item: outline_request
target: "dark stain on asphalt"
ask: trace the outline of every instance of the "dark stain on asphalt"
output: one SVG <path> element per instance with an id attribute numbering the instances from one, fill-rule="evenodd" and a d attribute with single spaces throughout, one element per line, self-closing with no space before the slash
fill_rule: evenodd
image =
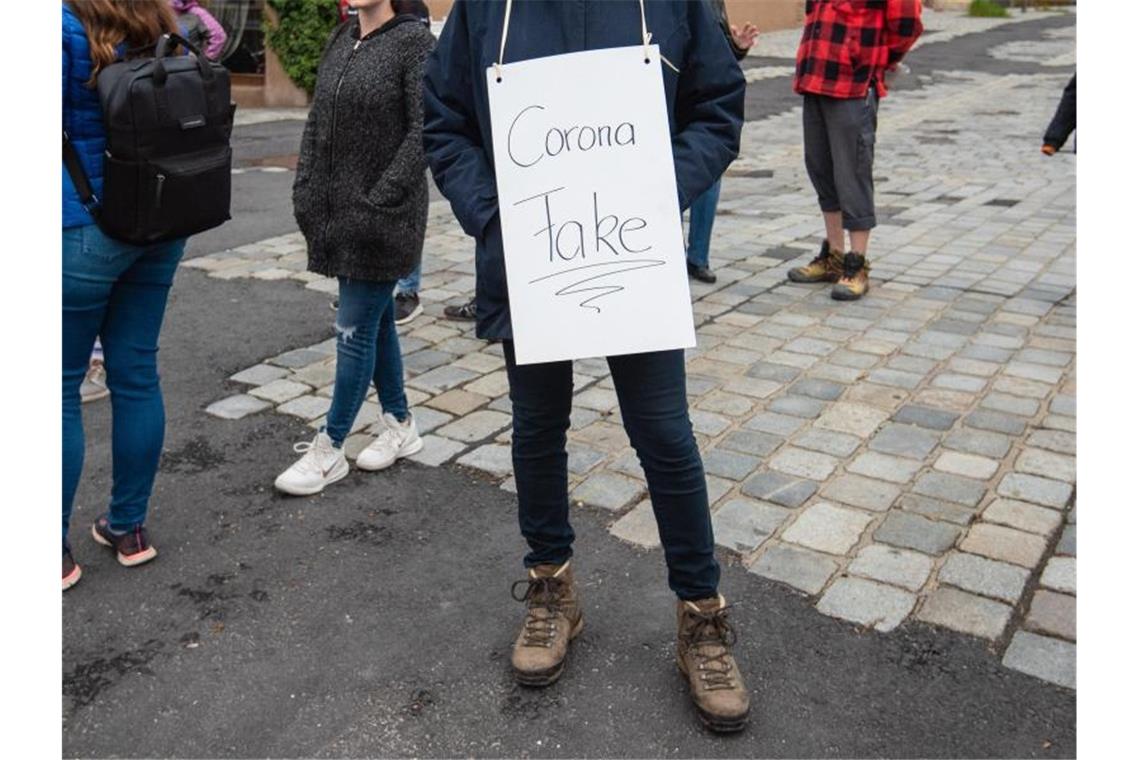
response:
<path id="1" fill-rule="evenodd" d="M 165 473 L 198 474 L 214 469 L 227 462 L 227 458 L 223 452 L 212 447 L 208 439 L 204 436 L 197 436 L 178 449 L 164 452 L 160 466 L 160 470 Z"/>
<path id="2" fill-rule="evenodd" d="M 434 695 L 430 690 L 424 689 L 417 689 L 411 696 L 409 703 L 405 706 L 404 711 L 407 714 L 414 717 L 418 717 L 428 708 L 435 704 L 436 700 Z"/>
<path id="3" fill-rule="evenodd" d="M 373 546 L 381 546 L 387 544 L 392 538 L 392 531 L 387 527 L 357 520 L 345 525 L 335 525 L 326 527 L 326 534 L 330 540 L 335 542 L 350 541 L 367 544 Z"/>
<path id="4" fill-rule="evenodd" d="M 78 664 L 63 676 L 63 695 L 71 700 L 73 712 L 95 701 L 103 691 L 129 674 L 154 675 L 148 665 L 165 645 L 161 642 L 152 638 L 138 648 Z"/>

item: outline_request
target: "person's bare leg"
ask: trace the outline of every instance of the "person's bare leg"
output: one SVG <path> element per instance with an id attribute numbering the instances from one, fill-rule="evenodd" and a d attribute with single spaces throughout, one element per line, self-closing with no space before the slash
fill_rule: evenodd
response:
<path id="1" fill-rule="evenodd" d="M 842 211 L 836 211 L 834 212 L 823 212 L 826 234 L 830 250 L 836 254 L 841 255 L 845 252 L 844 241 L 844 232 L 842 222 Z"/>
<path id="2" fill-rule="evenodd" d="M 851 242 L 851 251 L 867 256 L 870 234 L 870 230 L 860 230 L 862 231 L 850 230 L 849 234 Z"/>

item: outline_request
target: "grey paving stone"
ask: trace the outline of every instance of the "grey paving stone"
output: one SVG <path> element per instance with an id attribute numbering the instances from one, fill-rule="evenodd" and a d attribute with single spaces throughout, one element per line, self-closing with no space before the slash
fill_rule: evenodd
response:
<path id="1" fill-rule="evenodd" d="M 854 436 L 812 427 L 794 439 L 793 443 L 799 447 L 832 455 L 838 457 L 846 457 L 853 453 L 862 443 L 860 439 Z"/>
<path id="2" fill-rule="evenodd" d="M 842 366 L 857 369 L 869 369 L 878 363 L 878 358 L 870 354 L 850 351 L 844 349 L 840 349 L 832 354 L 829 358 L 829 362 Z"/>
<path id="3" fill-rule="evenodd" d="M 422 450 L 408 459 L 429 466 L 438 466 L 449 460 L 467 447 L 462 444 L 445 438 L 432 435 L 422 435 L 424 446 Z"/>
<path id="4" fill-rule="evenodd" d="M 953 552 L 943 565 L 938 576 L 939 581 L 973 593 L 1001 600 L 1011 604 L 1016 604 L 1021 596 L 1030 571 L 1014 565 L 966 553 Z"/>
<path id="5" fill-rule="evenodd" d="M 1013 355 L 1013 351 L 991 346 L 973 344 L 961 350 L 958 355 L 964 358 L 1001 364 L 1006 363 Z"/>
<path id="6" fill-rule="evenodd" d="M 862 454 L 846 466 L 848 471 L 881 480 L 902 484 L 910 482 L 922 466 L 921 462 L 901 458 L 870 451 Z"/>
<path id="7" fill-rule="evenodd" d="M 1008 414 L 1025 417 L 1033 417 L 1039 412 L 1040 403 L 1033 399 L 994 392 L 987 395 L 981 400 L 980 407 Z"/>
<path id="8" fill-rule="evenodd" d="M 768 412 L 762 412 L 747 420 L 743 427 L 749 430 L 763 432 L 781 436 L 790 436 L 802 427 L 806 422 L 801 418 Z"/>
<path id="9" fill-rule="evenodd" d="M 912 390 L 918 387 L 924 378 L 923 375 L 885 368 L 881 368 L 872 371 L 867 377 L 868 382 Z"/>
<path id="10" fill-rule="evenodd" d="M 738 552 L 749 553 L 756 550 L 765 539 L 774 534 L 793 513 L 787 509 L 744 497 L 738 497 L 729 501 L 717 508 L 712 517 L 714 532 L 717 544 Z"/>
<path id="11" fill-rule="evenodd" d="M 496 476 L 505 476 L 511 473 L 513 469 L 510 446 L 497 443 L 491 443 L 479 447 L 457 459 L 458 464 L 480 470 Z"/>
<path id="12" fill-rule="evenodd" d="M 964 592 L 948 586 L 940 586 L 925 601 L 915 616 L 919 620 L 971 635 L 995 641 L 1002 635 L 1012 613 L 1012 608 L 999 602 Z"/>
<path id="13" fill-rule="evenodd" d="M 774 451 L 785 442 L 785 438 L 777 435 L 747 430 L 738 430 L 730 433 L 720 442 L 719 447 L 745 454 L 749 454 L 757 456 L 766 456 Z"/>
<path id="14" fill-rule="evenodd" d="M 824 401 L 835 401 L 844 392 L 845 387 L 840 384 L 814 378 L 805 378 L 793 384 L 789 389 L 789 393 L 805 396 Z"/>
<path id="15" fill-rule="evenodd" d="M 568 458 L 568 468 L 569 472 L 580 475 L 588 472 L 606 459 L 607 455 L 586 445 L 573 441 L 569 441 L 566 447 Z"/>
<path id="16" fill-rule="evenodd" d="M 1007 667 L 1064 687 L 1076 689 L 1076 644 L 1023 631 L 1018 631 L 1014 635 L 1001 663 Z"/>
<path id="17" fill-rule="evenodd" d="M 766 408 L 770 412 L 809 419 L 817 417 L 827 405 L 823 402 L 806 396 L 790 395 L 785 395 L 770 402 Z"/>
<path id="18" fill-rule="evenodd" d="M 1077 545 L 1076 528 L 1076 524 L 1070 524 L 1065 527 L 1055 550 L 1058 555 L 1067 556 L 1076 556 Z"/>
<path id="19" fill-rule="evenodd" d="M 930 575 L 933 565 L 932 559 L 922 554 L 880 544 L 871 544 L 861 549 L 856 557 L 847 568 L 848 573 L 868 578 L 908 589 L 913 592 L 921 589 Z"/>
<path id="20" fill-rule="evenodd" d="M 714 505 L 737 485 L 732 481 L 711 475 L 706 475 L 706 486 L 709 504 Z"/>
<path id="21" fill-rule="evenodd" d="M 206 407 L 205 412 L 213 416 L 225 419 L 240 419 L 248 415 L 270 408 L 271 403 L 245 394 L 238 394 L 215 402 Z"/>
<path id="22" fill-rule="evenodd" d="M 976 427 L 980 430 L 991 431 L 995 433 L 1003 433 L 1009 435 L 1019 435 L 1025 432 L 1025 420 L 1020 418 L 1005 414 L 999 411 L 980 409 L 966 416 L 966 424 L 971 427 Z"/>
<path id="23" fill-rule="evenodd" d="M 939 472 L 927 472 L 919 477 L 912 489 L 914 493 L 941 499 L 970 507 L 977 506 L 987 491 L 985 483 L 955 475 Z"/>
<path id="24" fill-rule="evenodd" d="M 457 358 L 454 354 L 433 349 L 426 349 L 406 355 L 403 359 L 403 363 L 406 370 L 411 373 L 420 374 L 452 362 Z"/>
<path id="25" fill-rule="evenodd" d="M 417 406 L 411 410 L 416 423 L 417 430 L 422 435 L 429 433 L 435 430 L 439 427 L 448 423 L 454 419 L 451 415 L 425 406 Z"/>
<path id="26" fill-rule="evenodd" d="M 1003 458 L 1008 452 L 1012 444 L 1012 439 L 999 433 L 967 429 L 961 429 L 949 433 L 942 443 L 946 448 L 996 459 Z"/>
<path id="27" fill-rule="evenodd" d="M 306 348 L 302 348 L 289 351 L 267 360 L 267 363 L 282 367 L 293 369 L 299 369 L 327 358 L 327 354 Z"/>
<path id="28" fill-rule="evenodd" d="M 1000 465 L 1000 461 L 971 454 L 951 451 L 945 451 L 940 454 L 933 466 L 936 470 L 979 480 L 987 480 L 996 473 Z"/>
<path id="29" fill-rule="evenodd" d="M 491 410 L 483 409 L 465 415 L 438 429 L 438 434 L 451 439 L 470 443 L 483 440 L 493 436 L 508 427 L 511 423 L 511 417 L 503 413 Z"/>
<path id="30" fill-rule="evenodd" d="M 572 491 L 572 499 L 592 506 L 599 507 L 612 511 L 620 511 L 644 493 L 644 487 L 641 483 L 621 475 L 602 470 L 592 474 Z"/>
<path id="31" fill-rule="evenodd" d="M 997 491 L 1000 495 L 1057 509 L 1063 509 L 1067 504 L 1072 494 L 1073 488 L 1071 484 L 1022 473 L 1007 473 L 998 485 Z"/>
<path id="32" fill-rule="evenodd" d="M 800 337 L 790 341 L 784 346 L 784 350 L 795 353 L 806 354 L 813 356 L 824 356 L 829 354 L 837 348 L 837 344 L 831 342 L 805 337 Z"/>
<path id="33" fill-rule="evenodd" d="M 901 548 L 912 549 L 931 555 L 940 555 L 949 550 L 956 542 L 961 532 L 957 526 L 943 522 L 930 520 L 908 512 L 891 512 L 874 533 L 874 540 Z"/>
<path id="34" fill-rule="evenodd" d="M 924 516 L 934 520 L 950 522 L 960 525 L 968 525 L 973 519 L 975 515 L 975 509 L 929 497 L 910 493 L 899 498 L 898 505 L 903 510 Z"/>
<path id="35" fill-rule="evenodd" d="M 925 428 L 942 431 L 949 430 L 959 418 L 959 414 L 931 407 L 913 404 L 908 404 L 899 409 L 892 418 L 893 422 L 915 425 Z"/>
<path id="36" fill-rule="evenodd" d="M 658 528 L 650 499 L 645 499 L 609 527 L 609 532 L 616 537 L 627 542 L 646 549 L 660 547 L 660 540 Z"/>
<path id="37" fill-rule="evenodd" d="M 845 474 L 828 483 L 821 492 L 824 497 L 850 505 L 874 511 L 887 511 L 900 494 L 900 488 L 885 482 L 852 474 Z"/>
<path id="38" fill-rule="evenodd" d="M 294 372 L 289 379 L 317 388 L 322 388 L 334 382 L 336 371 L 336 362 L 331 360 L 326 360 L 305 367 Z"/>
<path id="39" fill-rule="evenodd" d="M 1058 383 L 1062 376 L 1062 369 L 1032 363 L 1012 361 L 1004 366 L 1004 373 L 1012 376 L 1047 383 Z"/>
<path id="40" fill-rule="evenodd" d="M 1075 641 L 1077 634 L 1077 620 L 1076 597 L 1042 589 L 1035 592 L 1030 609 L 1025 621 L 1025 627 L 1034 631 Z"/>
<path id="41" fill-rule="evenodd" d="M 1049 408 L 1052 413 L 1068 416 L 1076 416 L 1076 397 L 1069 395 L 1058 395 L 1052 401 Z"/>
<path id="42" fill-rule="evenodd" d="M 774 381 L 782 384 L 791 382 L 800 375 L 801 371 L 796 367 L 764 361 L 760 361 L 750 366 L 746 373 L 747 376 L 755 378 Z"/>
<path id="43" fill-rule="evenodd" d="M 768 460 L 768 466 L 772 469 L 787 473 L 791 475 L 818 481 L 826 480 L 834 471 L 838 464 L 838 460 L 826 454 L 790 446 L 786 446 Z"/>
<path id="44" fill-rule="evenodd" d="M 817 484 L 809 480 L 801 480 L 783 473 L 768 470 L 757 474 L 744 483 L 741 490 L 744 494 L 758 499 L 770 501 L 779 505 L 791 508 L 798 507 L 816 492 Z"/>
<path id="45" fill-rule="evenodd" d="M 1075 418 L 1061 415 L 1049 414 L 1041 421 L 1041 427 L 1048 429 L 1061 430 L 1076 433 L 1076 422 Z"/>
<path id="46" fill-rule="evenodd" d="M 229 380 L 249 385 L 263 385 L 286 376 L 290 374 L 288 369 L 281 367 L 277 367 L 266 364 L 259 364 L 230 376 Z"/>
<path id="47" fill-rule="evenodd" d="M 1075 457 L 1039 449 L 1029 448 L 1024 450 L 1015 463 L 1015 470 L 1048 478 L 1072 483 L 1076 481 L 1076 462 Z"/>
<path id="48" fill-rule="evenodd" d="M 1068 352 L 1064 352 L 1052 351 L 1034 348 L 1026 348 L 1017 353 L 1017 360 L 1019 361 L 1056 367 L 1066 367 L 1072 360 L 1075 354 Z"/>
<path id="49" fill-rule="evenodd" d="M 984 389 L 987 383 L 985 379 L 973 376 L 953 373 L 944 373 L 936 376 L 931 382 L 932 387 L 976 393 Z"/>
<path id="50" fill-rule="evenodd" d="M 889 413 L 881 409 L 864 404 L 837 402 L 825 411 L 815 423 L 818 427 L 843 433 L 847 433 L 864 438 L 870 437 L 889 417 Z"/>
<path id="51" fill-rule="evenodd" d="M 707 411 L 690 409 L 689 415 L 694 430 L 699 433 L 713 437 L 719 435 L 731 426 L 731 422 L 723 416 Z"/>
<path id="52" fill-rule="evenodd" d="M 1027 445 L 1060 453 L 1072 455 L 1076 455 L 1076 437 L 1074 433 L 1061 430 L 1034 430 L 1027 440 Z"/>
<path id="53" fill-rule="evenodd" d="M 869 446 L 873 451 L 919 460 L 925 459 L 939 442 L 940 437 L 937 433 L 914 426 L 895 423 L 889 423 L 870 441 Z"/>
<path id="54" fill-rule="evenodd" d="M 249 389 L 248 394 L 265 400 L 275 404 L 280 404 L 311 392 L 311 388 L 307 385 L 286 379 L 278 379 L 261 386 Z"/>
<path id="55" fill-rule="evenodd" d="M 983 511 L 983 517 L 986 521 L 1003 525 L 1043 536 L 1049 536 L 1061 524 L 1063 517 L 1061 513 L 1055 510 L 1010 499 L 997 498 Z"/>
<path id="56" fill-rule="evenodd" d="M 839 565 L 835 559 L 819 553 L 777 542 L 773 542 L 764 553 L 749 569 L 751 573 L 786 584 L 810 595 L 818 594 L 838 569 Z"/>
<path id="57" fill-rule="evenodd" d="M 1053 557 L 1048 561 L 1040 579 L 1040 583 L 1043 587 L 1071 594 L 1075 594 L 1077 590 L 1076 581 L 1076 559 L 1072 557 Z"/>
<path id="58" fill-rule="evenodd" d="M 414 377 L 407 381 L 408 386 L 434 394 L 438 394 L 459 386 L 478 377 L 478 374 L 455 366 L 446 365 L 437 367 Z"/>
<path id="59" fill-rule="evenodd" d="M 829 554 L 844 555 L 858 542 L 864 530 L 873 518 L 867 514 L 821 502 L 813 505 L 804 510 L 782 534 L 782 540 Z"/>
<path id="60" fill-rule="evenodd" d="M 307 421 L 315 420 L 328 412 L 332 399 L 318 396 L 308 395 L 293 399 L 277 407 L 278 412 L 298 417 Z"/>
<path id="61" fill-rule="evenodd" d="M 959 546 L 960 550 L 1033 569 L 1044 555 L 1047 547 L 1045 537 L 1021 531 L 1005 526 L 988 523 L 976 523 L 971 528 Z"/>
<path id="62" fill-rule="evenodd" d="M 816 606 L 819 611 L 830 616 L 850 621 L 860 625 L 872 627 L 881 632 L 889 632 L 898 626 L 913 609 L 916 599 L 914 595 L 903 590 L 859 578 L 844 577 L 838 579 L 823 595 Z"/>
<path id="63" fill-rule="evenodd" d="M 714 448 L 703 453 L 704 468 L 707 473 L 726 478 L 735 481 L 743 480 L 760 465 L 760 458 L 718 448 Z"/>
<path id="64" fill-rule="evenodd" d="M 932 360 L 914 356 L 904 355 L 898 355 L 891 359 L 887 365 L 887 369 L 923 376 L 927 374 L 937 366 L 937 362 Z"/>

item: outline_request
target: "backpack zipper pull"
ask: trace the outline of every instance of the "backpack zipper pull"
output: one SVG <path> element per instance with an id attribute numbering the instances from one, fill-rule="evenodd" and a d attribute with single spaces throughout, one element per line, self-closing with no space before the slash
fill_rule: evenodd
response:
<path id="1" fill-rule="evenodd" d="M 164 183 L 166 178 L 164 174 L 160 173 L 156 175 L 156 183 L 154 203 L 155 208 L 160 208 L 163 188 Z"/>

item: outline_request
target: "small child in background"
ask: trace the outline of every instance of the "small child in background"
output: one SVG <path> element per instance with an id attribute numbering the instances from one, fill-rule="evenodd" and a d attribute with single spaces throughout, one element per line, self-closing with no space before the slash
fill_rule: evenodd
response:
<path id="1" fill-rule="evenodd" d="M 171 0 L 171 5 L 178 17 L 179 24 L 186 30 L 189 41 L 201 49 L 208 59 L 218 61 L 223 51 L 227 40 L 227 35 L 223 27 L 202 5 L 199 0 Z"/>

